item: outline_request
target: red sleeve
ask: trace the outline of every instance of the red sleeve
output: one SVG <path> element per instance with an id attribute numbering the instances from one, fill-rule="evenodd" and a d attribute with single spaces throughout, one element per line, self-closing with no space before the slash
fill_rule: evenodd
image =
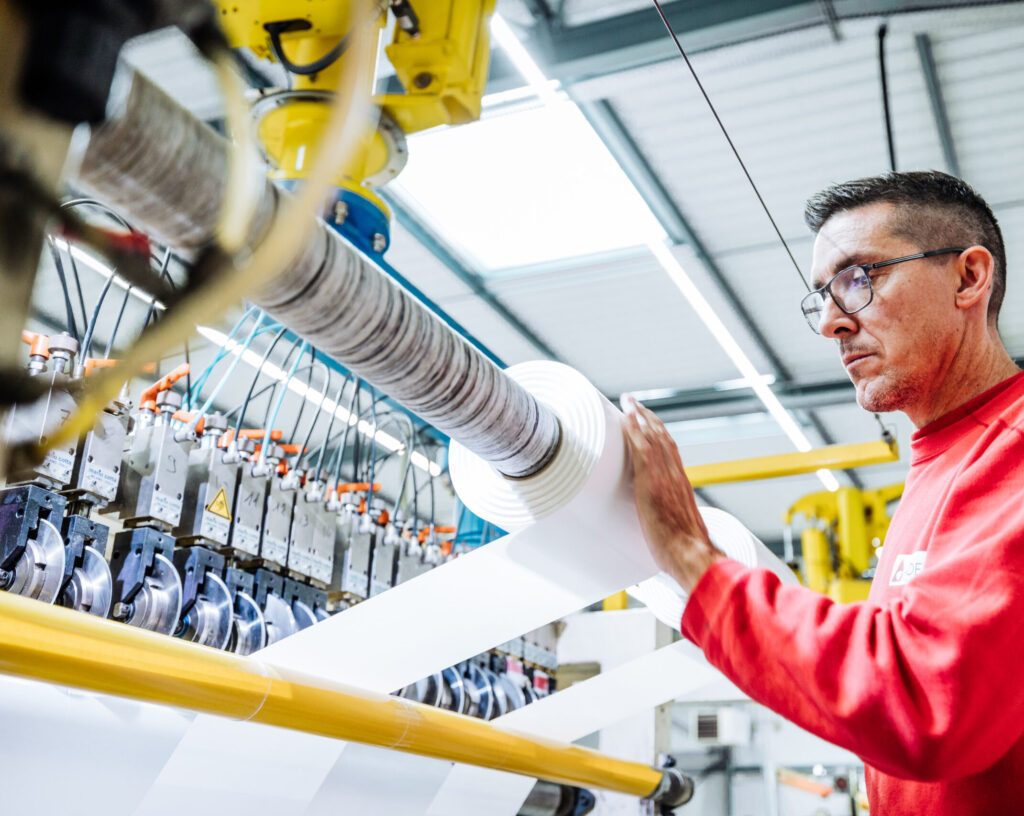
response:
<path id="1" fill-rule="evenodd" d="M 1024 718 L 1024 535 L 1011 541 L 973 540 L 954 556 L 931 565 L 885 606 L 870 602 L 843 605 L 802 587 L 783 585 L 772 573 L 723 560 L 712 566 L 695 587 L 681 621 L 683 634 L 702 648 L 710 661 L 752 698 L 820 737 L 851 750 L 885 774 L 924 781 L 955 778 L 983 771 L 1004 755 L 1021 736 Z"/>

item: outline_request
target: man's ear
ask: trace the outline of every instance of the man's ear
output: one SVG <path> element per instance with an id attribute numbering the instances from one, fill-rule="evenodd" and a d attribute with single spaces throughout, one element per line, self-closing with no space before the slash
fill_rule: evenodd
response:
<path id="1" fill-rule="evenodd" d="M 994 259 L 990 251 L 983 246 L 975 245 L 966 249 L 957 260 L 957 271 L 959 275 L 959 281 L 955 296 L 956 307 L 967 311 L 984 301 L 986 309 L 994 278 Z"/>

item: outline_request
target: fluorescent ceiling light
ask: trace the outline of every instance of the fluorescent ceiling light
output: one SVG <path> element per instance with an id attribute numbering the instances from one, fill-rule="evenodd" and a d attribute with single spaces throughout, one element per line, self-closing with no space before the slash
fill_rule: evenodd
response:
<path id="1" fill-rule="evenodd" d="M 498 14 L 493 14 L 491 21 L 491 32 L 493 40 L 502 50 L 528 84 L 544 102 L 552 102 L 557 100 L 557 90 L 552 85 L 506 21 Z"/>
<path id="2" fill-rule="evenodd" d="M 813 446 L 793 417 L 783 406 L 757 369 L 696 286 L 665 242 L 665 234 L 659 223 L 658 229 L 640 230 L 636 235 L 645 236 L 642 240 L 690 304 L 709 331 L 792 443 L 801 452 L 809 451 Z M 492 30 L 495 41 L 503 50 L 524 79 L 546 103 L 553 97 L 547 78 L 508 25 L 495 14 Z M 839 490 L 839 483 L 829 470 L 821 470 L 816 474 L 829 491 Z M 561 102 L 546 107 L 577 108 L 571 102 Z M 644 200 L 640 198 L 650 219 L 657 220 Z M 573 160 L 583 164 L 587 158 L 576 156 Z M 584 120 L 585 128 L 596 136 L 589 124 Z M 511 116 L 497 121 L 503 125 Z M 639 196 L 633 184 L 629 182 L 635 194 Z"/>
<path id="3" fill-rule="evenodd" d="M 253 368 L 258 369 L 267 376 L 280 382 L 287 382 L 289 390 L 306 400 L 316 408 L 332 413 L 341 421 L 351 426 L 356 425 L 358 417 L 328 397 L 321 399 L 320 393 L 294 378 L 289 380 L 287 372 L 271 362 L 263 362 L 263 357 L 250 349 L 243 349 L 242 344 L 230 338 L 222 332 L 206 326 L 198 326 L 197 331 L 214 344 L 223 348 Z M 357 430 L 366 437 L 375 439 L 377 444 L 391 452 L 400 452 L 405 448 L 405 444 L 394 436 L 374 428 L 372 424 L 364 420 L 358 420 Z M 439 476 L 442 468 L 436 463 L 431 461 L 420 452 L 414 451 L 411 456 L 411 460 L 414 465 L 433 476 Z"/>
<path id="4" fill-rule="evenodd" d="M 664 237 L 662 228 L 620 166 L 577 107 L 568 101 L 557 101 L 553 104 L 528 108 L 454 128 L 436 130 L 410 137 L 409 162 L 400 177 L 389 186 L 408 206 L 454 245 L 474 266 L 491 272 L 631 248 L 643 243 L 637 236 L 655 234 Z"/>
<path id="5" fill-rule="evenodd" d="M 92 255 L 60 238 L 56 238 L 52 240 L 57 248 L 71 255 L 74 259 L 96 272 L 106 279 L 113 278 L 113 284 L 124 291 L 129 291 L 129 284 L 118 276 L 107 266 Z M 132 287 L 130 291 L 131 295 L 147 305 L 153 303 L 154 299 L 138 288 Z M 156 300 L 156 309 L 165 310 L 164 304 Z"/>

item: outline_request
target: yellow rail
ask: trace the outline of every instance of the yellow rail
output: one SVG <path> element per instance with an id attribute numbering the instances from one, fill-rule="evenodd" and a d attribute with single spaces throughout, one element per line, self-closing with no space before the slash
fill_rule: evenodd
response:
<path id="1" fill-rule="evenodd" d="M 71 687 L 362 743 L 574 785 L 602 788 L 644 798 L 664 791 L 665 773 L 643 764 L 614 759 L 589 749 L 505 731 L 490 723 L 383 694 L 369 692 L 276 668 L 264 663 L 9 594 L 0 591 L 0 672 Z"/>
<path id="2" fill-rule="evenodd" d="M 695 487 L 734 482 L 768 479 L 815 472 L 820 469 L 845 469 L 897 461 L 899 456 L 896 445 L 879 440 L 870 442 L 828 446 L 808 451 L 753 458 L 687 467 L 686 471 L 691 484 Z"/>

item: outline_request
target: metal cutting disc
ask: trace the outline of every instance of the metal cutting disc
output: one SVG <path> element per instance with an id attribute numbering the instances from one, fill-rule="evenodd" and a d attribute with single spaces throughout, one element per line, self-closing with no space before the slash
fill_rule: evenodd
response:
<path id="1" fill-rule="evenodd" d="M 268 594 L 264 608 L 264 616 L 266 624 L 268 646 L 297 632 L 299 628 L 291 606 L 278 596 L 273 594 Z"/>
<path id="2" fill-rule="evenodd" d="M 481 670 L 487 678 L 493 691 L 495 705 L 494 706 L 491 716 L 485 719 L 492 719 L 506 714 L 510 711 L 509 700 L 505 688 L 496 673 L 488 669 Z"/>
<path id="3" fill-rule="evenodd" d="M 29 539 L 25 549 L 14 568 L 14 579 L 9 591 L 23 596 L 33 598 L 51 604 L 57 599 L 63 582 L 65 549 L 63 540 L 57 528 L 49 521 L 40 518 L 35 538 Z"/>
<path id="4" fill-rule="evenodd" d="M 523 688 L 517 684 L 506 674 L 499 674 L 497 684 L 503 688 L 508 702 L 508 712 L 527 706 L 527 699 Z"/>
<path id="5" fill-rule="evenodd" d="M 267 637 L 267 628 L 263 613 L 256 601 L 246 593 L 237 592 L 235 602 L 232 629 L 227 649 L 239 655 L 249 655 L 264 647 Z"/>
<path id="6" fill-rule="evenodd" d="M 326 610 L 322 608 L 317 608 L 314 610 L 316 618 L 318 622 L 323 621 L 329 618 L 330 614 Z"/>
<path id="7" fill-rule="evenodd" d="M 312 609 L 304 602 L 297 600 L 292 602 L 292 609 L 299 629 L 305 629 L 317 623 L 318 619 Z"/>
<path id="8" fill-rule="evenodd" d="M 195 604 L 182 621 L 182 628 L 179 637 L 217 649 L 226 649 L 232 630 L 233 622 L 232 600 L 230 591 L 222 579 L 212 573 L 206 573 L 202 589 L 198 594 Z"/>
<path id="9" fill-rule="evenodd" d="M 144 578 L 144 584 L 132 602 L 132 610 L 125 622 L 130 625 L 169 635 L 173 633 L 180 617 L 182 598 L 182 588 L 178 574 L 173 564 L 164 555 L 156 554 L 152 574 Z"/>
<path id="10" fill-rule="evenodd" d="M 457 713 L 464 714 L 468 712 L 470 701 L 469 696 L 466 691 L 465 681 L 461 673 L 453 667 L 442 670 L 442 678 L 449 691 L 447 704 L 443 706 Z"/>
<path id="11" fill-rule="evenodd" d="M 104 618 L 109 614 L 112 598 L 112 578 L 109 566 L 103 556 L 94 547 L 86 546 L 83 551 L 82 565 L 75 567 L 58 600 L 61 605 Z"/>

